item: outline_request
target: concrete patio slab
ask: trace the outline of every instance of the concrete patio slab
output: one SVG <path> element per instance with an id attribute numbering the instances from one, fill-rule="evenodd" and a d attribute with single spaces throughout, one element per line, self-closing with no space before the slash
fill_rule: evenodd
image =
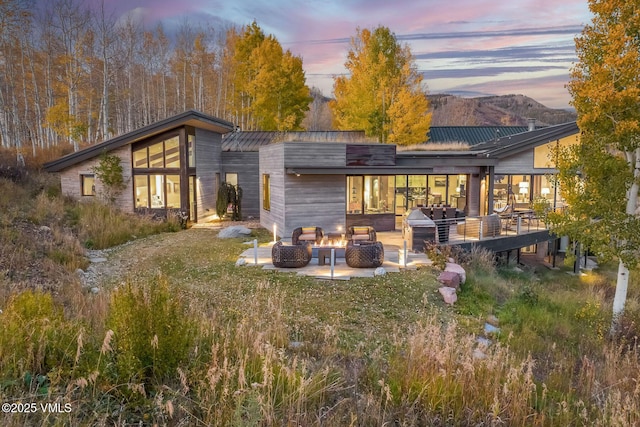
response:
<path id="1" fill-rule="evenodd" d="M 353 277 L 374 277 L 375 268 L 353 268 L 348 266 L 344 258 L 336 258 L 332 276 L 330 265 L 318 265 L 318 259 L 313 257 L 307 266 L 299 268 L 278 268 L 273 265 L 271 257 L 272 242 L 265 245 L 258 246 L 257 250 L 252 246 L 241 253 L 240 258 L 245 260 L 245 266 L 257 265 L 266 270 L 270 270 L 314 277 L 319 279 L 338 280 L 348 280 Z M 397 273 L 404 269 L 414 270 L 421 265 L 431 265 L 432 263 L 424 253 L 418 254 L 407 251 L 407 265 L 400 264 L 401 251 L 403 251 L 402 238 L 400 232 L 390 232 L 388 233 L 379 233 L 378 239 L 383 242 L 385 250 L 385 260 L 382 266 L 387 273 Z M 290 244 L 290 241 L 282 240 L 286 244 Z"/>

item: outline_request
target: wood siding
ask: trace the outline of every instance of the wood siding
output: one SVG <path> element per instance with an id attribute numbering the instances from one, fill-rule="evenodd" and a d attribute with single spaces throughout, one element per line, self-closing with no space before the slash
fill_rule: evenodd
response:
<path id="1" fill-rule="evenodd" d="M 396 162 L 396 146 L 394 145 L 383 144 L 375 145 L 351 144 L 346 146 L 346 166 L 395 166 Z"/>
<path id="2" fill-rule="evenodd" d="M 495 174 L 498 175 L 510 174 L 527 175 L 540 172 L 534 169 L 534 160 L 533 149 L 520 153 L 519 154 L 502 159 L 500 159 L 499 164 L 495 166 Z"/>
<path id="3" fill-rule="evenodd" d="M 289 234 L 297 227 L 310 226 L 317 226 L 323 228 L 324 232 L 344 232 L 346 224 L 346 203 L 345 199 L 346 189 L 346 175 L 304 175 L 298 176 L 291 174 L 284 175 L 286 202 L 284 231 Z"/>
<path id="4" fill-rule="evenodd" d="M 291 232 L 285 232 L 285 203 L 284 180 L 285 171 L 284 164 L 284 152 L 282 144 L 261 147 L 259 151 L 259 189 L 258 204 L 260 211 L 260 223 L 266 230 L 273 230 L 274 222 L 277 227 L 277 235 L 284 237 L 290 237 Z M 271 187 L 270 190 L 271 197 L 270 202 L 270 210 L 264 210 L 262 201 L 263 187 L 263 174 L 269 174 Z"/>
<path id="5" fill-rule="evenodd" d="M 303 226 L 321 226 L 325 232 L 345 231 L 346 193 L 346 175 L 304 175 L 286 174 L 286 168 L 301 166 L 331 167 L 344 166 L 345 156 L 345 144 L 335 144 L 281 143 L 261 148 L 259 154 L 260 173 L 259 178 L 259 188 L 260 222 L 265 229 L 272 230 L 275 222 L 277 229 L 277 234 L 288 239 L 295 228 Z M 271 191 L 271 208 L 268 212 L 262 208 L 262 177 L 265 173 L 270 175 Z"/>
<path id="6" fill-rule="evenodd" d="M 197 128 L 195 134 L 195 147 L 197 183 L 197 215 L 198 221 L 202 221 L 215 214 L 216 210 L 216 190 L 217 186 L 216 179 L 216 173 L 221 173 L 221 135 L 217 133 Z"/>
<path id="7" fill-rule="evenodd" d="M 467 184 L 466 213 L 467 216 L 476 216 L 480 215 L 480 201 L 481 183 L 479 174 L 470 174 Z"/>
<path id="8" fill-rule="evenodd" d="M 344 167 L 346 164 L 346 144 L 338 143 L 310 143 L 289 142 L 276 145 L 282 146 L 284 153 L 284 166 L 287 168 L 304 167 Z"/>
<path id="9" fill-rule="evenodd" d="M 92 168 L 98 165 L 100 161 L 99 156 L 92 159 L 75 165 L 60 172 L 61 184 L 62 193 L 79 200 L 93 200 L 94 196 L 81 196 L 81 175 L 87 175 L 94 174 Z M 108 153 L 117 156 L 121 159 L 121 164 L 123 168 L 123 177 L 126 183 L 126 187 L 118 196 L 115 201 L 115 205 L 125 212 L 134 212 L 133 189 L 131 151 L 131 146 L 127 145 Z M 96 177 L 95 183 L 96 191 L 96 197 L 100 197 L 104 192 L 104 188 L 102 184 Z"/>
<path id="10" fill-rule="evenodd" d="M 260 215 L 261 205 L 262 201 L 261 197 L 260 186 L 261 177 L 259 171 L 259 152 L 222 152 L 222 172 L 221 176 L 223 181 L 226 173 L 237 173 L 239 186 L 242 190 L 242 214 L 245 219 L 251 217 L 258 218 Z"/>
<path id="11" fill-rule="evenodd" d="M 337 232 L 345 229 L 346 203 L 345 199 L 346 189 L 346 180 L 345 175 L 299 175 L 284 173 L 285 212 L 283 230 L 286 235 L 290 235 L 295 228 L 305 226 L 319 226 L 326 232 Z M 297 167 L 344 167 L 346 163 L 346 144 L 340 143 L 312 143 L 289 142 L 281 144 L 284 152 L 284 168 L 289 169 Z"/>

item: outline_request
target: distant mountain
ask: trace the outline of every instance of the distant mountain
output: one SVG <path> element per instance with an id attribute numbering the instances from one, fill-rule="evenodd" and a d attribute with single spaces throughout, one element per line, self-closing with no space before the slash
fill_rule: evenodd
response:
<path id="1" fill-rule="evenodd" d="M 433 113 L 431 126 L 526 126 L 529 118 L 536 118 L 536 126 L 545 126 L 569 122 L 576 120 L 576 113 L 566 110 L 549 108 L 529 97 L 522 95 L 489 96 L 470 98 L 464 98 L 457 96 L 445 94 L 429 95 Z"/>

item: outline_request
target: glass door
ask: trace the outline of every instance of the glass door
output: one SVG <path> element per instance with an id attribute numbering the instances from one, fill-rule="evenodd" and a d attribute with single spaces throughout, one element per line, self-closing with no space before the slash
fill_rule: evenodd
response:
<path id="1" fill-rule="evenodd" d="M 426 175 L 408 175 L 408 198 L 409 204 L 407 208 L 411 208 L 419 206 L 426 206 L 427 202 L 427 195 L 426 191 L 427 187 L 427 179 Z"/>
<path id="2" fill-rule="evenodd" d="M 395 214 L 398 216 L 402 216 L 405 212 L 407 208 L 407 175 L 396 175 L 395 192 Z"/>

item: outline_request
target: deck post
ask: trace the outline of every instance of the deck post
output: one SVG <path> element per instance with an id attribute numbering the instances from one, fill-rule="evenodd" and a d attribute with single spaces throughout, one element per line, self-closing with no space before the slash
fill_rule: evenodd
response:
<path id="1" fill-rule="evenodd" d="M 331 248 L 330 262 L 331 268 L 331 280 L 333 280 L 334 276 L 335 257 L 335 248 Z"/>
<path id="2" fill-rule="evenodd" d="M 255 238 L 253 242 L 254 244 L 254 264 L 257 265 L 258 265 L 258 240 L 256 239 Z"/>
<path id="3" fill-rule="evenodd" d="M 407 264 L 407 242 L 405 239 L 403 242 L 403 260 L 404 268 L 406 268 Z"/>

